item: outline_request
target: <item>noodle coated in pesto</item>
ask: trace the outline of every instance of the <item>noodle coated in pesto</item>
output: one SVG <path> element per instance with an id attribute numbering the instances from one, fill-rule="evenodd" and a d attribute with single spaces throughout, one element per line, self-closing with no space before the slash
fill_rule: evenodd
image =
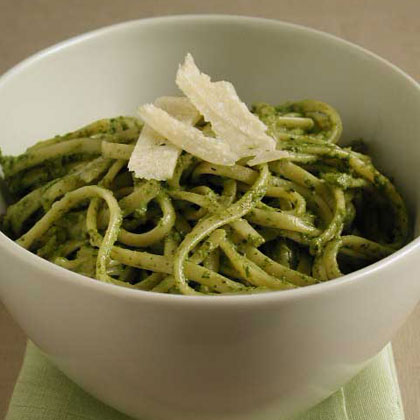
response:
<path id="1" fill-rule="evenodd" d="M 288 152 L 286 158 L 252 167 L 243 159 L 232 166 L 215 165 L 182 151 L 172 180 L 162 181 L 137 179 L 128 171 L 127 162 L 144 124 L 131 116 L 97 121 L 74 132 L 38 142 L 19 157 L 1 156 L 0 161 L 11 202 L 1 220 L 1 229 L 21 246 L 62 267 L 98 280 L 140 290 L 191 295 L 241 294 L 294 289 L 334 279 L 386 257 L 405 244 L 409 235 L 408 217 L 404 202 L 393 184 L 373 166 L 370 156 L 359 152 L 360 141 L 354 148 L 337 146 L 342 132 L 341 118 L 332 107 L 319 101 L 307 100 L 276 106 L 257 104 L 251 110 L 268 128 L 268 133 L 277 140 L 277 148 Z M 202 119 L 195 126 L 206 133 L 211 133 L 211 126 Z"/>

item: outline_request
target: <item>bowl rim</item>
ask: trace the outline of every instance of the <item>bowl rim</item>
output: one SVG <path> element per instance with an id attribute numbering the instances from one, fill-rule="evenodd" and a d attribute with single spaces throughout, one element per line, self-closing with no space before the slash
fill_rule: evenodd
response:
<path id="1" fill-rule="evenodd" d="M 36 270 L 58 277 L 57 281 L 71 282 L 75 287 L 88 288 L 115 296 L 128 299 L 155 301 L 155 303 L 170 305 L 189 304 L 199 308 L 211 306 L 216 307 L 227 305 L 235 307 L 276 303 L 298 299 L 306 299 L 312 296 L 330 292 L 338 288 L 352 286 L 364 281 L 366 276 L 383 271 L 390 265 L 408 256 L 420 247 L 420 237 L 415 238 L 403 247 L 387 257 L 362 269 L 356 271 L 339 278 L 301 288 L 255 294 L 208 296 L 192 296 L 160 293 L 127 288 L 104 282 L 76 273 L 56 265 L 42 258 L 23 248 L 0 231 L 0 250 L 4 250 Z M 16 64 L 0 76 L 0 89 L 27 68 L 50 55 L 97 37 L 138 26 L 157 25 L 180 22 L 187 23 L 195 23 L 199 21 L 210 23 L 229 22 L 235 24 L 249 25 L 256 24 L 268 27 L 281 27 L 321 38 L 325 41 L 341 45 L 370 58 L 380 63 L 408 82 L 420 93 L 420 85 L 417 81 L 394 64 L 361 46 L 329 33 L 298 24 L 272 19 L 239 15 L 221 14 L 178 14 L 176 15 L 151 17 L 125 21 L 103 27 L 69 38 L 37 52 Z"/>

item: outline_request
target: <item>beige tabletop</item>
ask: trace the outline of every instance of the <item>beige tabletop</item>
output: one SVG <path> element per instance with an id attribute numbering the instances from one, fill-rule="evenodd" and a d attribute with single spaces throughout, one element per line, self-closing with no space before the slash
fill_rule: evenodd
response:
<path id="1" fill-rule="evenodd" d="M 420 81 L 420 0 L 306 0 L 208 0 L 204 1 L 196 0 L 0 0 L 0 74 L 30 54 L 66 38 L 103 26 L 127 20 L 159 15 L 194 13 L 227 13 L 267 17 L 302 24 L 334 34 L 368 48 L 399 66 L 416 79 Z M 393 344 L 407 420 L 420 420 L 420 305 L 416 310 L 394 339 Z M 21 364 L 25 343 L 25 336 L 0 303 L 0 419 L 4 418 L 9 399 Z"/>

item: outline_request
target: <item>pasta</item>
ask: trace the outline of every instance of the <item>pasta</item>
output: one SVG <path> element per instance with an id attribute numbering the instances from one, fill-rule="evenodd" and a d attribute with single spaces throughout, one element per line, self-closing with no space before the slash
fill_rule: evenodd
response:
<path id="1" fill-rule="evenodd" d="M 331 106 L 315 100 L 306 100 L 277 106 L 257 104 L 251 110 L 268 128 L 267 133 L 277 140 L 278 159 L 251 167 L 246 157 L 231 167 L 213 164 L 183 151 L 178 159 L 173 177 L 165 181 L 137 179 L 126 166 L 144 124 L 139 120 L 128 116 L 97 121 L 74 132 L 37 143 L 20 156 L 1 156 L 1 163 L 11 203 L 1 220 L 2 230 L 20 245 L 45 259 L 75 272 L 106 282 L 135 289 L 189 295 L 237 294 L 294 289 L 334 279 L 386 257 L 405 244 L 409 235 L 409 224 L 405 204 L 393 184 L 375 168 L 358 141 L 351 147 L 337 146 L 342 130 L 340 116 Z M 202 118 L 194 127 L 212 138 L 212 126 Z"/>

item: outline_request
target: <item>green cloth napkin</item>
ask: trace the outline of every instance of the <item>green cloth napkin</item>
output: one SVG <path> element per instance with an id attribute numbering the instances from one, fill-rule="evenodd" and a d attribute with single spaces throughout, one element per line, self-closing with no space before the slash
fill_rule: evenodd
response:
<path id="1" fill-rule="evenodd" d="M 10 404 L 8 413 L 5 420 L 130 420 L 130 418 L 105 405 L 84 392 L 51 364 L 35 345 L 29 342 L 27 347 L 24 362 Z M 305 414 L 299 416 L 293 420 L 404 420 L 404 416 L 391 346 L 389 345 L 372 361 L 370 365 L 338 392 Z"/>

